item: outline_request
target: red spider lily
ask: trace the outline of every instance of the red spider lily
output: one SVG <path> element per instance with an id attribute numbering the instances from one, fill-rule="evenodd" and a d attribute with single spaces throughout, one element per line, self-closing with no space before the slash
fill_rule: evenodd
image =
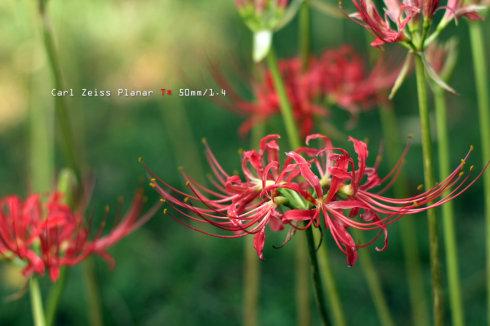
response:
<path id="1" fill-rule="evenodd" d="M 270 135 L 263 138 L 258 151 L 252 150 L 243 152 L 242 168 L 244 180 L 237 175 L 229 175 L 221 166 L 206 144 L 206 155 L 210 166 L 214 174 L 214 178 L 209 179 L 215 188 L 211 190 L 184 174 L 189 193 L 182 192 L 173 187 L 148 170 L 153 177 L 151 184 L 162 197 L 167 202 L 181 215 L 199 224 L 208 224 L 232 233 L 223 235 L 208 232 L 201 228 L 177 219 L 177 221 L 197 231 L 217 237 L 226 238 L 237 238 L 250 234 L 254 234 L 254 245 L 259 257 L 262 258 L 265 239 L 265 230 L 267 225 L 274 231 L 282 230 L 283 226 L 280 218 L 281 214 L 278 210 L 277 189 L 281 187 L 287 187 L 298 174 L 288 160 L 281 166 L 279 159 L 279 147 L 277 143 L 278 135 Z"/>
<path id="2" fill-rule="evenodd" d="M 446 22 L 463 17 L 464 17 L 470 20 L 480 20 L 483 18 L 477 12 L 484 9 L 488 6 L 488 1 L 486 5 L 483 1 L 480 3 L 467 3 L 466 1 L 458 0 L 448 0 L 447 7 L 443 19 L 444 22 Z"/>
<path id="3" fill-rule="evenodd" d="M 331 142 L 321 135 L 312 135 L 306 141 L 317 138 L 323 139 L 325 144 L 322 149 L 315 151 L 310 150 L 306 151 L 313 161 L 308 161 L 296 152 L 292 152 L 288 154 L 302 165 L 301 174 L 306 180 L 316 195 L 313 200 L 309 197 L 305 197 L 312 207 L 310 210 L 291 210 L 285 213 L 284 219 L 292 221 L 306 221 L 315 225 L 320 225 L 320 217 L 323 217 L 325 226 L 330 229 L 332 236 L 340 249 L 346 254 L 349 265 L 353 265 L 357 258 L 357 248 L 364 247 L 374 242 L 380 234 L 385 234 L 384 247 L 375 249 L 382 251 L 387 247 L 388 239 L 387 225 L 391 224 L 404 216 L 416 214 L 439 206 L 457 197 L 463 193 L 478 180 L 486 168 L 472 180 L 469 176 L 464 176 L 463 169 L 469 154 L 462 160 L 460 165 L 444 180 L 432 188 L 420 194 L 411 197 L 396 199 L 383 196 L 384 192 L 395 182 L 408 148 L 403 153 L 398 163 L 388 175 L 383 178 L 378 177 L 377 167 L 367 167 L 368 148 L 365 143 L 352 137 L 348 139 L 354 144 L 354 149 L 357 155 L 357 168 L 353 158 L 345 150 L 332 147 Z M 364 231 L 373 230 L 379 231 L 377 236 L 367 244 L 357 245 L 348 231 L 350 227 Z M 315 168 L 318 172 L 319 177 L 313 172 Z M 443 193 L 450 188 L 449 195 Z M 323 190 L 326 184 L 328 192 Z M 373 190 L 383 186 L 379 191 Z"/>
<path id="4" fill-rule="evenodd" d="M 463 0 L 448 0 L 446 6 L 441 6 L 440 0 L 384 0 L 384 15 L 379 12 L 372 0 L 351 0 L 357 11 L 349 15 L 353 20 L 374 34 L 376 38 L 371 44 L 373 46 L 379 46 L 389 43 L 395 43 L 411 39 L 410 33 L 406 33 L 407 26 L 411 23 L 415 24 L 424 21 L 423 28 L 417 28 L 425 41 L 426 37 L 425 33 L 429 32 L 435 13 L 439 10 L 445 10 L 443 18 L 435 34 L 439 32 L 452 20 L 461 17 L 465 17 L 471 20 L 476 20 L 482 18 L 478 15 L 478 11 L 486 7 L 482 5 L 474 4 L 465 4 Z"/>
<path id="5" fill-rule="evenodd" d="M 328 116 L 328 110 L 320 104 L 324 98 L 353 114 L 357 113 L 362 109 L 371 107 L 380 100 L 379 93 L 391 87 L 396 77 L 396 73 L 388 72 L 381 60 L 369 74 L 361 58 L 350 46 L 343 46 L 337 49 L 326 50 L 320 58 L 311 58 L 308 69 L 303 71 L 301 61 L 297 58 L 280 60 L 279 65 L 289 101 L 292 105 L 294 116 L 303 136 L 310 134 L 314 126 L 315 116 Z M 248 133 L 254 125 L 261 123 L 280 113 L 280 104 L 270 71 L 266 70 L 261 80 L 253 82 L 254 101 L 250 102 L 245 100 L 231 90 L 229 98 L 232 102 L 218 103 L 248 117 L 239 130 L 242 135 Z M 213 69 L 215 79 L 223 88 L 231 89 L 230 85 L 217 69 Z"/>
<path id="6" fill-rule="evenodd" d="M 43 203 L 40 196 L 36 194 L 30 196 L 23 202 L 18 196 L 10 196 L 0 200 L 0 254 L 10 259 L 17 258 L 26 263 L 23 273 L 26 277 L 35 274 L 43 275 L 47 270 L 53 283 L 59 278 L 60 267 L 76 265 L 92 254 L 98 254 L 113 264 L 113 262 L 106 250 L 143 224 L 154 214 L 154 210 L 139 218 L 142 205 L 142 193 L 137 194 L 130 209 L 118 225 L 106 236 L 101 236 L 100 232 L 92 240 L 90 236 L 91 230 L 84 222 L 83 215 L 78 212 L 73 212 L 67 205 L 63 203 L 61 194 L 53 193 L 47 202 Z"/>
<path id="7" fill-rule="evenodd" d="M 474 178 L 464 175 L 463 171 L 468 154 L 458 167 L 442 182 L 420 194 L 411 197 L 394 199 L 382 195 L 395 182 L 409 147 L 404 151 L 399 161 L 389 174 L 383 178 L 378 176 L 377 166 L 371 167 L 367 166 L 368 150 L 364 142 L 351 138 L 357 158 L 352 157 L 346 150 L 334 147 L 329 139 L 322 135 L 316 134 L 306 138 L 307 146 L 288 153 L 282 165 L 279 160 L 278 135 L 270 135 L 261 140 L 260 150 L 244 151 L 242 159 L 243 180 L 239 176 L 227 174 L 206 145 L 207 158 L 215 176 L 211 181 L 213 189 L 207 188 L 184 174 L 189 193 L 178 190 L 156 176 L 152 171 L 148 170 L 152 176 L 151 185 L 170 205 L 181 218 L 175 217 L 177 221 L 196 231 L 220 238 L 239 238 L 253 233 L 255 250 L 262 259 L 267 225 L 273 231 L 278 231 L 289 225 L 294 230 L 304 230 L 311 227 L 328 229 L 337 245 L 346 256 L 348 265 L 356 263 L 358 249 L 373 244 L 380 235 L 384 235 L 384 246 L 377 251 L 387 249 L 388 237 L 387 226 L 404 216 L 416 214 L 439 206 L 461 195 L 479 179 L 485 169 Z M 366 244 L 357 244 L 350 232 L 351 228 L 366 231 L 378 231 L 377 235 Z M 225 234 L 208 232 L 202 226 L 210 225 L 231 233 Z M 319 149 L 309 146 L 310 140 L 321 139 L 324 145 Z M 189 223 L 186 219 L 198 224 Z"/>
<path id="8" fill-rule="evenodd" d="M 325 51 L 321 57 L 315 64 L 314 73 L 319 81 L 321 89 L 321 93 L 328 97 L 330 101 L 353 114 L 357 114 L 361 109 L 365 109 L 377 104 L 380 100 L 380 93 L 384 90 L 389 89 L 393 84 L 396 78 L 398 71 L 389 72 L 386 68 L 385 60 L 380 60 L 370 73 L 366 72 L 366 67 L 361 56 L 350 46 L 343 46 L 337 49 Z"/>
<path id="9" fill-rule="evenodd" d="M 381 15 L 372 0 L 351 0 L 358 11 L 350 15 L 355 21 L 373 33 L 377 38 L 370 44 L 373 46 L 380 46 L 386 43 L 395 43 L 405 39 L 404 33 L 407 25 L 411 22 L 413 18 L 417 16 L 421 9 L 417 4 L 418 1 L 411 1 L 405 0 L 401 4 L 399 0 L 385 0 L 384 3 L 386 7 L 384 15 Z M 423 2 L 428 2 L 432 3 L 437 1 L 420 1 Z"/>

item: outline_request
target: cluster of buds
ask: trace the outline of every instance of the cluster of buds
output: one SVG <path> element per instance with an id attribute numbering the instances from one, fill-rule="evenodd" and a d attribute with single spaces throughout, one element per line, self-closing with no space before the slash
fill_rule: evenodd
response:
<path id="1" fill-rule="evenodd" d="M 389 71 L 382 59 L 369 73 L 361 56 L 350 46 L 341 46 L 340 48 L 325 50 L 321 56 L 310 58 L 308 69 L 304 72 L 300 58 L 285 59 L 279 61 L 279 68 L 297 123 L 300 127 L 303 136 L 310 134 L 313 129 L 315 116 L 324 116 L 328 114 L 326 107 L 333 104 L 348 111 L 354 118 L 360 111 L 370 108 L 383 99 L 382 94 L 393 85 L 399 71 Z M 224 103 L 224 105 L 237 112 L 248 117 L 239 130 L 242 135 L 247 133 L 255 124 L 260 123 L 280 113 L 280 103 L 270 70 L 265 70 L 261 80 L 252 82 L 254 101 L 250 102 L 235 94 L 230 95 L 231 103 Z M 216 73 L 216 80 L 225 88 L 231 88 L 222 76 Z"/>
<path id="2" fill-rule="evenodd" d="M 366 143 L 350 137 L 356 156 L 351 156 L 347 150 L 333 146 L 331 140 L 319 133 L 306 137 L 306 146 L 287 153 L 285 159 L 281 159 L 277 135 L 268 135 L 261 140 L 259 150 L 243 151 L 241 168 L 243 175 L 227 173 L 206 144 L 206 156 L 215 177 L 210 177 L 211 189 L 183 173 L 189 192 L 180 191 L 157 176 L 147 168 L 151 178 L 150 185 L 162 196 L 162 201 L 169 204 L 164 213 L 176 212 L 175 220 L 197 231 L 220 238 L 238 238 L 252 234 L 257 255 L 262 259 L 267 227 L 272 231 L 288 230 L 287 242 L 296 231 L 314 227 L 328 230 L 340 250 L 346 255 L 348 265 L 352 266 L 357 261 L 357 250 L 376 242 L 379 237 L 384 235 L 384 244 L 376 250 L 383 250 L 387 247 L 388 235 L 387 227 L 404 216 L 416 214 L 439 206 L 461 195 L 480 177 L 481 173 L 472 178 L 471 174 L 465 175 L 464 170 L 469 153 L 447 178 L 432 188 L 411 197 L 394 199 L 383 195 L 396 180 L 408 149 L 408 145 L 395 167 L 383 178 L 378 175 L 377 166 L 369 167 L 367 163 L 368 151 Z M 354 229 L 378 232 L 372 240 L 364 244 L 357 244 L 350 232 Z M 311 141 L 319 141 L 320 147 L 310 146 Z M 211 226 L 222 232 L 211 231 L 205 226 Z"/>
<path id="3" fill-rule="evenodd" d="M 62 194 L 55 192 L 50 195 L 48 200 L 44 202 L 39 194 L 32 194 L 25 201 L 17 196 L 10 196 L 0 199 L 0 255 L 22 265 L 24 276 L 29 277 L 34 274 L 44 275 L 47 271 L 53 283 L 58 279 L 62 266 L 72 266 L 78 264 L 92 254 L 100 255 L 113 267 L 114 261 L 108 253 L 107 249 L 142 225 L 155 213 L 154 209 L 140 217 L 143 201 L 141 192 L 136 194 L 130 209 L 114 229 L 105 236 L 101 235 L 102 227 L 93 238 L 91 228 L 86 224 L 82 212 L 75 212 L 63 202 Z"/>

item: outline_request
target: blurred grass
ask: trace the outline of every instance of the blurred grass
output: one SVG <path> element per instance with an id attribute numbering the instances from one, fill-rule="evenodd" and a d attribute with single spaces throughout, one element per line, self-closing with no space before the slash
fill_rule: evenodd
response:
<path id="1" fill-rule="evenodd" d="M 235 13 L 232 1 L 179 1 L 175 0 L 115 1 L 69 1 L 51 0 L 50 8 L 67 84 L 73 89 L 172 88 L 176 95 L 178 87 L 214 87 L 208 69 L 208 57 L 228 72 L 238 65 L 244 71 L 250 70 L 250 35 Z M 215 239 L 190 232 L 163 215 L 158 215 L 147 225 L 111 250 L 118 263 L 115 271 L 110 271 L 101 259 L 96 261 L 97 275 L 101 283 L 105 323 L 116 325 L 192 325 L 205 324 L 220 325 L 239 324 L 241 319 L 242 241 Z M 194 162 L 184 162 L 172 153 L 180 128 L 170 129 L 162 113 L 185 108 L 197 147 L 201 150 L 200 139 L 205 136 L 226 169 L 233 170 L 239 163 L 238 149 L 248 143 L 235 132 L 243 119 L 203 98 L 174 98 L 154 97 L 137 99 L 69 97 L 76 129 L 84 144 L 83 153 L 97 182 L 89 213 L 96 217 L 104 214 L 104 205 L 118 208 L 117 197 L 124 196 L 128 202 L 137 187 L 146 187 L 145 172 L 136 160 L 140 155 L 160 175 L 173 184 L 181 184 L 176 168 L 181 165 L 192 172 Z M 40 41 L 34 3 L 29 0 L 5 0 L 0 3 L 0 178 L 2 196 L 11 193 L 25 194 L 28 190 L 27 160 L 28 124 L 26 114 L 30 108 L 52 106 L 51 83 Z M 483 228 L 481 187 L 480 182 L 455 203 L 461 258 L 461 271 L 468 324 L 478 324 L 485 312 Z M 269 235 L 267 240 L 263 265 L 261 305 L 259 315 L 263 325 L 294 325 L 293 246 L 274 251 L 271 245 L 281 243 L 283 235 Z M 475 144 L 474 162 L 478 162 L 479 147 L 476 111 L 470 53 L 462 50 L 452 83 L 461 96 L 448 96 L 453 165 L 458 163 L 470 144 Z M 378 321 L 359 266 L 347 268 L 343 257 L 329 237 L 326 241 L 332 248 L 332 261 L 340 292 L 351 324 L 377 325 Z M 392 311 L 400 325 L 408 324 L 408 296 L 397 224 L 390 227 L 390 247 L 386 252 L 373 254 Z M 417 142 L 418 128 L 414 80 L 410 79 L 403 87 L 394 102 L 403 134 L 414 134 L 415 143 L 409 155 L 406 169 L 412 191 L 422 182 L 420 146 Z M 344 43 L 335 32 L 342 29 L 346 39 L 364 54 L 365 48 L 364 31 L 354 24 L 330 19 L 317 13 L 313 16 L 315 53 Z M 80 271 L 77 266 L 70 276 L 60 309 L 58 323 L 62 325 L 87 325 Z M 30 325 L 28 297 L 19 300 L 0 304 L 0 325 Z M 352 135 L 369 140 L 374 154 L 381 138 L 377 111 L 371 111 L 362 115 Z M 278 53 L 284 57 L 296 55 L 296 21 L 277 34 Z M 427 293 L 429 293 L 429 266 L 426 238 L 426 222 L 422 216 L 417 216 L 419 237 Z M 0 299 L 16 291 L 19 284 L 9 268 L 1 267 Z M 461 48 L 468 49 L 466 24 L 462 21 L 458 28 L 450 29 L 458 34 Z M 333 121 L 342 129 L 349 118 L 343 112 L 334 111 Z M 158 199 L 153 193 L 148 192 L 150 203 Z M 58 154 L 58 168 L 64 164 Z M 200 163 L 205 164 L 199 151 Z"/>

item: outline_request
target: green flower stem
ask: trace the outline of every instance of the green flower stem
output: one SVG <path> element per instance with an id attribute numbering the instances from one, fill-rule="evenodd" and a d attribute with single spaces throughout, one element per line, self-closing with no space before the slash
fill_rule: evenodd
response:
<path id="1" fill-rule="evenodd" d="M 291 148 L 295 149 L 300 147 L 300 142 L 299 133 L 293 115 L 292 109 L 290 105 L 274 51 L 272 49 L 268 55 L 268 63 L 273 79 L 275 88 L 279 96 L 281 111 L 288 138 Z M 308 325 L 311 319 L 306 314 L 309 309 L 307 290 L 308 288 L 307 276 L 305 272 L 305 262 L 306 258 L 304 252 L 304 241 L 297 246 L 296 259 L 297 295 L 299 314 L 299 323 L 302 325 Z M 306 231 L 308 250 L 310 256 L 310 260 L 313 271 L 313 279 L 317 302 L 322 320 L 325 325 L 328 323 L 323 290 L 316 252 L 311 228 Z"/>
<path id="2" fill-rule="evenodd" d="M 81 180 L 81 171 L 80 160 L 76 148 L 74 135 L 68 111 L 64 97 L 55 97 L 55 108 L 57 123 L 59 126 L 62 137 L 63 147 L 63 153 L 68 167 L 73 170 L 77 177 L 78 182 Z M 46 53 L 51 71 L 53 76 L 55 88 L 60 89 L 64 89 L 64 85 L 62 75 L 62 71 L 57 52 L 53 31 L 51 26 L 47 9 L 48 0 L 39 0 L 39 12 L 42 23 L 42 29 Z M 91 324 L 96 326 L 102 324 L 102 320 L 98 287 L 95 281 L 94 271 L 88 259 L 84 264 L 83 272 L 85 277 L 89 303 L 90 307 Z M 61 296 L 62 288 L 59 291 Z"/>
<path id="3" fill-rule="evenodd" d="M 369 253 L 366 249 L 362 249 L 358 251 L 359 255 L 359 261 L 362 267 L 371 295 L 374 305 L 380 320 L 380 325 L 385 326 L 394 326 L 395 324 L 392 316 L 390 312 L 389 307 L 384 294 L 379 276 L 374 265 L 371 257 Z M 364 242 L 363 238 L 362 233 L 357 231 L 355 233 L 360 242 Z"/>
<path id="4" fill-rule="evenodd" d="M 55 108 L 56 118 L 62 135 L 63 151 L 68 166 L 76 173 L 79 178 L 80 174 L 80 168 L 75 145 L 73 132 L 64 97 L 58 95 L 55 99 Z M 53 32 L 50 22 L 49 16 L 47 12 L 47 0 L 39 0 L 39 12 L 42 23 L 42 29 L 44 45 L 54 83 L 55 89 L 64 89 L 61 66 L 59 60 L 56 49 Z"/>
<path id="5" fill-rule="evenodd" d="M 311 322 L 308 285 L 308 274 L 306 246 L 304 238 L 300 238 L 298 245 L 296 247 L 296 295 L 298 318 L 298 323 L 302 325 L 307 325 Z M 299 133 L 293 116 L 291 105 L 288 99 L 284 83 L 281 76 L 277 60 L 273 49 L 271 49 L 267 57 L 269 68 L 272 74 L 274 85 L 279 97 L 280 107 L 290 146 L 293 149 L 300 147 Z"/>
<path id="6" fill-rule="evenodd" d="M 445 240 L 445 247 L 448 277 L 450 302 L 453 325 L 460 326 L 464 326 L 464 317 L 460 286 L 460 281 L 458 263 L 457 245 L 454 218 L 454 208 L 451 201 L 442 206 L 443 227 Z M 439 174 L 441 179 L 450 174 L 449 137 L 447 123 L 447 114 L 444 90 L 438 87 L 434 92 L 434 96 L 436 117 L 438 137 Z M 450 191 L 446 191 L 444 195 L 448 195 Z"/>
<path id="7" fill-rule="evenodd" d="M 248 326 L 253 326 L 258 325 L 258 304 L 260 292 L 260 267 L 258 258 L 255 249 L 254 251 L 253 236 L 245 237 L 244 250 L 244 255 L 245 259 L 244 266 L 243 300 L 244 304 L 243 315 L 243 325 Z M 256 148 L 264 134 L 264 123 L 258 123 L 252 130 L 251 143 L 252 147 Z"/>
<path id="8" fill-rule="evenodd" d="M 50 326 L 54 324 L 57 310 L 65 285 L 68 271 L 66 268 L 61 268 L 60 275 L 57 281 L 51 288 L 47 299 L 46 312 L 46 325 Z M 68 169 L 65 169 L 60 172 L 58 180 L 58 186 L 57 188 L 60 193 L 63 194 L 63 202 L 68 205 L 72 206 L 74 202 L 74 192 L 76 188 L 77 182 L 76 177 L 72 171 Z"/>
<path id="9" fill-rule="evenodd" d="M 320 250 L 321 250 L 317 255 L 318 265 L 322 282 L 324 283 L 327 297 L 330 304 L 329 309 L 332 315 L 333 324 L 337 326 L 345 326 L 346 322 L 344 313 L 337 289 L 334 276 L 330 264 L 328 253 L 328 246 L 324 245 Z M 302 5 L 299 18 L 299 42 L 300 56 L 302 63 L 302 68 L 304 72 L 308 69 L 311 47 L 311 0 L 305 0 Z M 322 119 L 317 119 L 316 123 L 322 127 L 330 127 L 329 130 L 333 134 L 337 130 L 325 121 L 318 121 Z M 315 243 L 322 241 L 318 232 L 312 232 Z M 327 322 L 327 317 L 322 316 L 325 323 Z"/>
<path id="10" fill-rule="evenodd" d="M 418 98 L 420 121 L 421 136 L 423 153 L 423 165 L 425 185 L 426 190 L 434 186 L 434 174 L 432 154 L 432 142 L 430 130 L 430 121 L 427 91 L 427 83 L 424 65 L 420 54 L 415 54 L 415 60 Z M 443 305 L 441 273 L 441 267 L 439 243 L 438 223 L 435 210 L 428 210 L 427 213 L 429 233 L 429 240 L 431 264 L 432 291 L 434 324 L 437 326 L 443 326 Z"/>
<path id="11" fill-rule="evenodd" d="M 29 281 L 32 314 L 34 321 L 34 326 L 46 326 L 41 294 L 41 293 L 38 281 L 35 277 L 31 277 Z"/>
<path id="12" fill-rule="evenodd" d="M 326 301 L 323 292 L 322 280 L 321 278 L 315 242 L 312 228 L 311 227 L 306 230 L 306 234 L 312 272 L 313 280 L 320 317 L 324 326 L 328 325 L 328 315 L 326 307 Z"/>
<path id="13" fill-rule="evenodd" d="M 292 108 L 287 96 L 285 85 L 284 85 L 275 53 L 273 49 L 271 49 L 267 57 L 268 65 L 272 75 L 275 88 L 279 98 L 280 104 L 280 108 L 289 143 L 292 150 L 299 148 L 301 143 L 299 134 L 294 117 Z"/>
<path id="14" fill-rule="evenodd" d="M 100 298 L 98 285 L 96 278 L 94 264 L 93 260 L 89 257 L 83 265 L 83 275 L 85 283 L 86 291 L 86 295 L 87 303 L 89 307 L 89 324 L 93 326 L 101 326 L 104 324 L 102 315 Z"/>
<path id="15" fill-rule="evenodd" d="M 318 255 L 318 260 L 322 278 L 328 299 L 330 311 L 332 316 L 332 321 L 333 325 L 338 326 L 343 326 L 347 325 L 343 307 L 340 298 L 333 273 L 331 268 L 328 249 L 327 244 L 323 244 L 319 250 L 321 250 Z M 315 243 L 319 243 L 321 240 L 321 235 L 317 232 L 313 232 L 314 234 Z"/>
<path id="16" fill-rule="evenodd" d="M 429 325 L 429 318 L 426 303 L 426 297 L 424 291 L 424 286 L 416 231 L 414 221 L 410 219 L 400 221 L 400 230 L 403 250 L 404 252 L 406 273 L 408 277 L 408 283 L 413 320 L 414 324 L 422 326 Z M 398 125 L 396 115 L 392 107 L 388 105 L 380 106 L 379 112 L 383 131 L 387 158 L 389 166 L 394 166 L 398 160 L 400 153 Z M 407 181 L 405 173 L 400 173 L 396 182 L 393 187 L 395 197 L 402 198 L 407 195 Z"/>
<path id="17" fill-rule="evenodd" d="M 310 18 L 311 14 L 311 10 L 309 0 L 304 0 L 304 2 L 302 3 L 299 15 L 299 50 L 300 56 L 302 63 L 302 69 L 306 71 L 308 67 L 311 48 L 311 20 Z"/>
<path id="18" fill-rule="evenodd" d="M 471 47 L 472 49 L 476 88 L 477 91 L 479 114 L 482 154 L 482 159 L 484 165 L 490 160 L 490 108 L 489 93 L 488 70 L 485 51 L 484 40 L 481 23 L 477 22 L 473 22 L 469 27 Z M 486 233 L 485 240 L 486 238 L 487 270 L 487 322 L 490 323 L 490 173 L 483 174 L 484 192 Z"/>
<path id="19" fill-rule="evenodd" d="M 66 283 L 67 273 L 67 268 L 62 268 L 58 279 L 52 287 L 49 292 L 47 300 L 46 309 L 46 326 L 52 326 L 55 321 L 57 309 Z"/>
<path id="20" fill-rule="evenodd" d="M 200 150 L 194 139 L 194 132 L 189 122 L 187 109 L 181 100 L 173 100 L 168 106 L 162 107 L 161 111 L 162 115 L 162 120 L 166 127 L 165 130 L 172 147 L 172 152 L 175 156 L 175 161 L 179 164 L 186 163 L 185 169 L 189 171 L 191 175 L 201 176 L 205 176 L 205 174 L 198 154 Z"/>

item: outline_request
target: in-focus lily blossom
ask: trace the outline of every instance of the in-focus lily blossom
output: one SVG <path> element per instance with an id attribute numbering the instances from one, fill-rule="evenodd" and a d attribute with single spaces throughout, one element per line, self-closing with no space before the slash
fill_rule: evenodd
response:
<path id="1" fill-rule="evenodd" d="M 90 227 L 86 225 L 82 213 L 73 211 L 63 202 L 61 193 L 53 192 L 47 202 L 43 202 L 39 194 L 32 194 L 25 201 L 14 195 L 0 199 L 0 255 L 12 260 L 19 261 L 24 266 L 23 273 L 27 278 L 34 274 L 44 275 L 47 271 L 53 282 L 57 280 L 62 267 L 76 265 L 92 254 L 100 255 L 112 265 L 115 263 L 107 252 L 107 249 L 142 225 L 155 214 L 155 208 L 144 215 L 140 216 L 143 203 L 142 193 L 137 193 L 129 210 L 117 226 L 105 236 L 101 235 L 102 227 L 93 238 Z"/>
<path id="2" fill-rule="evenodd" d="M 392 86 L 398 71 L 389 71 L 381 60 L 369 73 L 361 57 L 351 46 L 342 46 L 338 48 L 326 50 L 321 56 L 311 58 L 307 70 L 303 71 L 300 58 L 283 59 L 279 61 L 279 67 L 289 101 L 292 107 L 294 116 L 303 136 L 310 134 L 314 128 L 315 117 L 328 115 L 327 105 L 334 104 L 354 115 L 377 104 L 383 99 L 381 94 Z M 258 80 L 252 81 L 253 101 L 248 101 L 231 91 L 230 102 L 218 103 L 248 118 L 242 125 L 239 131 L 242 136 L 248 133 L 254 125 L 261 123 L 274 116 L 280 114 L 280 102 L 269 70 L 264 70 L 262 77 Z M 215 79 L 223 88 L 231 89 L 230 85 L 218 71 L 214 69 Z"/>
<path id="3" fill-rule="evenodd" d="M 387 226 L 407 215 L 413 215 L 439 206 L 459 196 L 478 180 L 483 172 L 473 177 L 464 173 L 469 152 L 455 170 L 444 180 L 432 188 L 412 197 L 402 198 L 390 198 L 382 194 L 395 183 L 408 150 L 408 146 L 391 172 L 383 178 L 378 175 L 377 166 L 368 166 L 368 149 L 366 143 L 350 137 L 356 156 L 351 156 L 347 150 L 333 146 L 331 140 L 319 133 L 306 137 L 307 146 L 287 153 L 285 158 L 281 160 L 277 134 L 262 138 L 259 150 L 244 151 L 242 157 L 242 176 L 226 172 L 206 144 L 206 155 L 214 176 L 210 178 L 211 189 L 184 174 L 188 192 L 181 191 L 167 183 L 146 167 L 151 177 L 150 184 L 168 205 L 164 212 L 175 211 L 171 215 L 175 220 L 194 230 L 219 238 L 235 238 L 254 235 L 254 247 L 262 260 L 267 227 L 272 231 L 280 231 L 288 226 L 289 232 L 286 241 L 297 231 L 312 227 L 328 229 L 339 249 L 346 255 L 348 265 L 352 266 L 357 261 L 357 249 L 371 245 L 383 234 L 385 241 L 379 251 L 387 249 L 388 237 Z M 379 232 L 372 240 L 365 244 L 358 244 L 350 233 L 353 229 Z M 321 146 L 317 148 L 309 145 L 314 140 L 320 141 Z M 208 231 L 207 225 L 226 232 Z"/>

